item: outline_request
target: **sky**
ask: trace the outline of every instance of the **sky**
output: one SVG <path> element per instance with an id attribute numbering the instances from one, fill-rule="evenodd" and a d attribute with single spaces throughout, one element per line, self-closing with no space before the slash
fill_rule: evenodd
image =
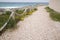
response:
<path id="1" fill-rule="evenodd" d="M 0 2 L 49 2 L 49 0 L 0 0 Z"/>

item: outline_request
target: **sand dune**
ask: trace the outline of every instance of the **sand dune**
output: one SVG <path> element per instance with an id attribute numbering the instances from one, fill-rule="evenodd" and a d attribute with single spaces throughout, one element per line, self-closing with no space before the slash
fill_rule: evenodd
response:
<path id="1" fill-rule="evenodd" d="M 60 26 L 59 28 L 60 24 L 60 23 L 57 22 L 57 23 L 51 20 L 49 16 L 49 15 L 44 8 L 47 6 L 39 6 L 41 7 L 36 7 L 39 9 L 30 16 L 26 18 L 25 19 L 24 21 L 20 21 L 18 24 L 18 29 L 15 30 L 11 32 L 12 31 L 6 31 L 1 37 L 0 35 L 0 40 L 60 40 Z M 59 25 L 59 26 L 58 27 L 58 25 Z"/>

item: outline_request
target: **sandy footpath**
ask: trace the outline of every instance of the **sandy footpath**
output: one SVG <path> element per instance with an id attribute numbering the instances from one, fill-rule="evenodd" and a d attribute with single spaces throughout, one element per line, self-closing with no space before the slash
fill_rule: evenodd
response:
<path id="1" fill-rule="evenodd" d="M 60 26 L 59 28 L 60 24 L 60 23 L 56 22 L 58 23 L 53 22 L 49 17 L 49 15 L 44 8 L 45 8 L 45 6 L 41 6 L 37 8 L 39 9 L 30 16 L 26 18 L 25 19 L 25 20 L 18 23 L 18 29 L 15 30 L 11 32 L 12 31 L 6 31 L 1 37 L 0 35 L 0 40 L 60 40 Z M 58 25 L 59 25 L 59 26 L 58 27 Z"/>

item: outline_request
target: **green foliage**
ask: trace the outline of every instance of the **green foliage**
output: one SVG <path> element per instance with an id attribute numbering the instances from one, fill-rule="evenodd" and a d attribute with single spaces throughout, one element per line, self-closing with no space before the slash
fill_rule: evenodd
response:
<path id="1" fill-rule="evenodd" d="M 45 8 L 47 11 L 48 12 L 50 13 L 50 17 L 55 21 L 60 21 L 60 13 L 55 11 L 52 9 L 48 7 Z"/>
<path id="2" fill-rule="evenodd" d="M 10 12 L 7 12 L 6 10 L 5 14 L 0 15 L 0 27 L 4 26 L 3 25 L 8 19 L 10 15 Z"/>
<path id="3" fill-rule="evenodd" d="M 15 12 L 19 14 L 21 14 L 25 11 L 23 10 L 16 10 Z"/>
<path id="4" fill-rule="evenodd" d="M 31 10 L 29 9 L 26 10 L 26 15 L 30 15 Z"/>
<path id="5" fill-rule="evenodd" d="M 20 17 L 19 16 L 15 16 L 15 18 L 16 22 L 20 21 Z"/>
<path id="6" fill-rule="evenodd" d="M 27 9 L 27 11 L 26 15 L 31 15 L 35 10 L 36 12 L 37 8 L 32 8 L 34 9 L 29 10 L 31 9 Z"/>
<path id="7" fill-rule="evenodd" d="M 38 8 L 34 8 L 35 12 L 37 9 Z"/>
<path id="8" fill-rule="evenodd" d="M 6 29 L 9 29 L 15 27 L 16 23 L 16 21 L 11 18 L 8 23 L 6 27 Z"/>
<path id="9" fill-rule="evenodd" d="M 11 29 L 15 28 L 16 22 L 16 21 L 11 18 L 5 28 L 1 31 L 0 30 L 0 34 L 1 36 L 3 32 L 4 33 L 7 29 Z"/>
<path id="10" fill-rule="evenodd" d="M 26 15 L 24 14 L 20 16 L 17 16 L 16 14 L 15 18 L 16 22 L 21 21 L 23 21 Z"/>
<path id="11" fill-rule="evenodd" d="M 24 14 L 20 16 L 20 21 L 21 21 L 25 20 L 23 19 L 28 15 Z"/>
<path id="12" fill-rule="evenodd" d="M 5 13 L 6 15 L 10 15 L 12 13 L 10 11 L 6 11 Z"/>
<path id="13" fill-rule="evenodd" d="M 21 10 L 16 10 L 17 15 L 18 14 L 22 14 L 24 15 L 19 16 L 15 15 L 15 18 L 16 22 L 21 21 L 23 21 L 26 16 L 30 15 L 35 11 L 38 9 L 36 8 L 30 10 L 29 7 L 24 14 L 23 13 L 25 9 Z"/>

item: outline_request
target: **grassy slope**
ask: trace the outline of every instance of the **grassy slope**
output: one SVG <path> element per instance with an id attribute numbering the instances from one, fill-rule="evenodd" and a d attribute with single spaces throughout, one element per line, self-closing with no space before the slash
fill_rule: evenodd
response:
<path id="1" fill-rule="evenodd" d="M 59 21 L 60 23 L 60 13 L 55 11 L 55 10 L 52 9 L 48 7 L 44 8 L 48 11 L 46 12 L 49 12 L 51 19 L 53 19 L 55 21 Z"/>

